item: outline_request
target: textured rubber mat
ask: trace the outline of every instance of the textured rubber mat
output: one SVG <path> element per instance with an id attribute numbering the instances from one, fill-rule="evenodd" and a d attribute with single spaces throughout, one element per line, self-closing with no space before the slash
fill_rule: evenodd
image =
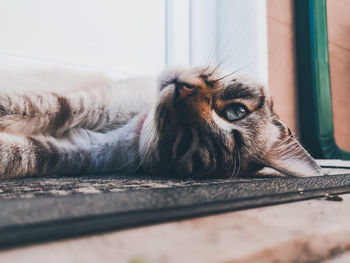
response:
<path id="1" fill-rule="evenodd" d="M 69 177 L 59 178 L 8 180 L 0 182 L 0 247 L 4 248 L 24 244 L 118 229 L 203 215 L 302 200 L 313 198 L 328 198 L 332 200 L 342 200 L 333 195 L 350 192 L 350 169 L 340 169 L 328 168 L 325 172 L 329 175 L 318 177 L 294 178 L 259 178 L 197 181 L 193 180 L 175 180 L 154 178 L 143 176 L 131 178 L 113 175 L 95 177 L 91 176 L 76 178 Z"/>

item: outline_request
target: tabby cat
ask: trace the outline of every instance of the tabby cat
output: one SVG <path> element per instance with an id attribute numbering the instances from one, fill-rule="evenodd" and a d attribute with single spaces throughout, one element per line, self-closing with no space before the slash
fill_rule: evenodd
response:
<path id="1" fill-rule="evenodd" d="M 112 171 L 125 173 L 146 172 L 150 174 L 197 178 L 202 177 L 220 177 L 227 178 L 252 174 L 266 166 L 271 167 L 285 174 L 295 176 L 313 176 L 322 174 L 321 169 L 294 137 L 288 128 L 273 111 L 273 106 L 268 90 L 261 85 L 250 80 L 233 74 L 224 75 L 219 69 L 210 67 L 198 67 L 184 70 L 174 70 L 163 73 L 157 81 L 150 78 L 115 80 L 99 75 L 55 71 L 23 73 L 15 76 L 3 74 L 0 80 L 0 178 L 12 178 L 32 176 L 96 173 Z"/>

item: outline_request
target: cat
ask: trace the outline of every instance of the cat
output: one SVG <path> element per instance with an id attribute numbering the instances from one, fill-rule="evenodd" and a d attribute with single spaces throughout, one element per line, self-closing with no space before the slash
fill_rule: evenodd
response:
<path id="1" fill-rule="evenodd" d="M 288 127 L 281 121 L 273 109 L 273 104 L 267 88 L 247 78 L 233 74 L 225 74 L 216 67 L 205 67 L 169 70 L 162 73 L 158 80 L 151 78 L 134 78 L 122 80 L 113 80 L 103 75 L 81 74 L 59 71 L 2 75 L 0 85 L 0 178 L 17 178 L 29 176 L 62 175 L 75 175 L 94 173 L 116 172 L 130 174 L 141 172 L 159 176 L 174 176 L 180 178 L 228 178 L 253 174 L 265 167 L 271 167 L 287 175 L 294 176 L 313 176 L 322 175 L 322 170 L 295 138 Z"/>

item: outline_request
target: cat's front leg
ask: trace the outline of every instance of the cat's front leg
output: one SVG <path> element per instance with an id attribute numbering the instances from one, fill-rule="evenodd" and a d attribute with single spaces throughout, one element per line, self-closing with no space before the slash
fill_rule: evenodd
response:
<path id="1" fill-rule="evenodd" d="M 71 130 L 58 139 L 52 136 L 38 135 L 27 136 L 4 133 L 0 133 L 0 178 L 17 178 L 30 176 L 63 175 L 67 174 L 76 175 L 86 173 L 99 173 L 107 171 L 113 171 L 125 173 L 132 173 L 140 166 L 140 157 L 138 151 L 138 126 L 143 115 L 141 114 L 133 119 L 127 124 L 121 128 L 104 133 L 96 132 L 80 128 Z"/>
<path id="2" fill-rule="evenodd" d="M 36 136 L 30 136 L 16 135 L 5 133 L 0 133 L 0 179 L 21 178 L 31 176 L 39 176 L 57 174 L 62 173 L 66 170 L 73 174 L 80 171 L 85 164 L 85 160 L 89 160 L 83 150 L 79 149 L 67 139 L 62 139 L 58 140 L 53 137 L 40 135 Z"/>

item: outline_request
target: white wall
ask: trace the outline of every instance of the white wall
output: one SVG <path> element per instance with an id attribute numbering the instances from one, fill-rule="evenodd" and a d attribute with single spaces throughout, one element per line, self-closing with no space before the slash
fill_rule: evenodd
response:
<path id="1" fill-rule="evenodd" d="M 0 0 L 0 54 L 21 56 L 59 63 L 84 66 L 104 70 L 135 74 L 156 74 L 166 65 L 191 65 L 216 64 L 223 61 L 221 67 L 228 71 L 238 70 L 257 79 L 267 85 L 266 0 L 261 0 Z"/>
<path id="2" fill-rule="evenodd" d="M 155 73 L 163 68 L 165 60 L 165 0 L 27 0 L 0 0 L 0 54 L 23 56 L 31 58 L 40 59 L 56 62 L 90 67 L 105 70 L 141 74 Z"/>
<path id="3" fill-rule="evenodd" d="M 267 21 L 266 0 L 220 0 L 218 3 L 218 33 L 219 37 L 218 50 L 218 57 L 220 61 L 224 60 L 223 64 L 228 72 L 238 70 L 244 74 L 251 76 L 265 85 L 268 85 L 268 61 L 267 38 Z"/>

